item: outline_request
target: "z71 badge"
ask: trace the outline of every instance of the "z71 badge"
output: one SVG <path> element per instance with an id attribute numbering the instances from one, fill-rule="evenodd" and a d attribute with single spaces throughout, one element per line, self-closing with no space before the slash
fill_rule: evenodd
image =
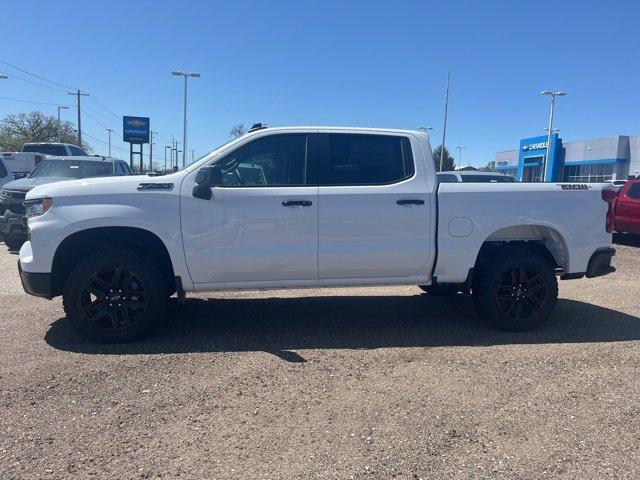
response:
<path id="1" fill-rule="evenodd" d="M 586 184 L 559 184 L 562 190 L 587 190 L 592 187 Z"/>

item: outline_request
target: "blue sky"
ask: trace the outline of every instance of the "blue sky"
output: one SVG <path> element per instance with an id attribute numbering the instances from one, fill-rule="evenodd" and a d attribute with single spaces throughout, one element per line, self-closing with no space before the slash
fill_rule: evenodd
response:
<path id="1" fill-rule="evenodd" d="M 407 128 L 434 126 L 432 145 L 441 143 L 446 70 L 452 70 L 447 146 L 457 155 L 456 145 L 464 144 L 463 164 L 482 165 L 493 159 L 496 151 L 516 148 L 520 138 L 542 134 L 548 120 L 548 99 L 539 95 L 541 89 L 565 89 L 569 95 L 559 100 L 555 125 L 565 140 L 640 133 L 640 42 L 637 36 L 640 6 L 637 2 L 571 1 L 556 2 L 494 1 L 473 2 L 377 1 L 116 1 L 105 2 L 12 0 L 10 21 L 3 22 L 0 59 L 53 81 L 83 89 L 102 105 L 84 98 L 83 132 L 106 142 L 106 127 L 114 128 L 114 145 L 122 148 L 120 120 L 101 106 L 116 114 L 150 116 L 152 128 L 161 134 L 156 147 L 158 157 L 171 134 L 182 140 L 182 82 L 169 72 L 178 69 L 201 72 L 202 78 L 190 80 L 189 145 L 199 156 L 228 139 L 229 128 L 241 122 L 267 121 L 271 126 L 310 124 Z M 74 102 L 67 93 L 12 79 L 0 81 L 0 96 L 56 104 Z M 0 116 L 36 109 L 55 115 L 55 106 L 30 104 L 0 99 Z M 58 87 L 0 64 L 3 72 Z M 88 138 L 96 153 L 106 153 L 106 146 Z M 75 111 L 67 110 L 62 117 L 75 121 Z M 114 150 L 123 159 L 129 154 Z"/>

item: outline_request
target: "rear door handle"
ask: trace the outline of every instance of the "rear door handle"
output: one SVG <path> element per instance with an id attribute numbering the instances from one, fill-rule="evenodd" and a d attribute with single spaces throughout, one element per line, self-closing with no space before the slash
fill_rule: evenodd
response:
<path id="1" fill-rule="evenodd" d="M 425 203 L 424 200 L 418 199 L 402 199 L 395 202 L 399 205 L 422 205 Z"/>
<path id="2" fill-rule="evenodd" d="M 302 200 L 286 200 L 282 202 L 282 206 L 287 207 L 296 206 L 300 206 L 307 207 L 312 205 L 312 201 Z"/>

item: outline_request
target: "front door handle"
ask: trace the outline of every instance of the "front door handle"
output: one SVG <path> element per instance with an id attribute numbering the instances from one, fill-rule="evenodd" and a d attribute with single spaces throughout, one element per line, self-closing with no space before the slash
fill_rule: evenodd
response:
<path id="1" fill-rule="evenodd" d="M 297 206 L 307 207 L 312 205 L 312 201 L 302 200 L 286 200 L 282 202 L 282 206 L 286 207 Z"/>
<path id="2" fill-rule="evenodd" d="M 404 199 L 400 200 L 397 200 L 396 204 L 401 205 L 422 205 L 425 203 L 424 200 L 418 199 Z"/>

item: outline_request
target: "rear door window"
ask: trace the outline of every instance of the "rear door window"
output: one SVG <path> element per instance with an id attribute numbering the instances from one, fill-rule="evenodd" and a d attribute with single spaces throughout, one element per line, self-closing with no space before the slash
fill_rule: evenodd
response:
<path id="1" fill-rule="evenodd" d="M 321 134 L 321 156 L 319 184 L 328 186 L 369 185 L 381 185 L 395 183 L 412 177 L 414 173 L 414 164 L 409 139 L 406 137 L 387 135 L 351 134 L 339 134 Z"/>
<path id="2" fill-rule="evenodd" d="M 70 151 L 73 156 L 86 156 L 85 152 L 79 148 L 74 146 L 69 146 Z"/>
<path id="3" fill-rule="evenodd" d="M 40 153 L 45 155 L 66 156 L 67 152 L 66 148 L 62 145 L 48 144 L 33 144 L 29 145 L 24 145 L 22 151 L 25 152 L 31 152 Z"/>

